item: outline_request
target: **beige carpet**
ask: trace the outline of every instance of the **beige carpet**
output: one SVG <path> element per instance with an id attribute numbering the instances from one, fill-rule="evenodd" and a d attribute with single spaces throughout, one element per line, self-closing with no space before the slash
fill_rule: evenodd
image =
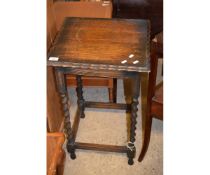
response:
<path id="1" fill-rule="evenodd" d="M 141 147 L 142 136 L 141 127 L 141 116 L 140 104 L 139 109 L 137 120 L 136 139 L 135 145 L 137 150 L 136 156 L 134 160 L 134 165 L 131 166 L 127 164 L 128 159 L 126 154 L 120 153 L 113 153 L 92 151 L 82 150 L 76 150 L 76 154 L 77 158 L 75 160 L 71 160 L 68 153 L 67 155 L 64 172 L 64 175 L 163 175 L 163 122 L 155 119 L 153 121 L 151 140 L 149 148 L 144 160 L 141 163 L 137 161 Z M 78 132 L 76 141 L 94 143 L 108 144 L 121 145 L 125 145 L 127 141 L 127 117 L 124 111 L 120 110 L 92 109 L 86 109 L 85 114 L 86 115 L 85 119 L 81 119 Z M 97 101 L 108 101 L 108 90 L 105 88 L 84 88 L 84 96 L 86 100 Z M 76 109 L 76 94 L 74 88 L 70 88 L 69 90 L 71 106 L 71 120 L 73 123 L 73 119 Z M 123 83 L 123 81 L 118 79 L 118 102 L 125 102 Z"/>

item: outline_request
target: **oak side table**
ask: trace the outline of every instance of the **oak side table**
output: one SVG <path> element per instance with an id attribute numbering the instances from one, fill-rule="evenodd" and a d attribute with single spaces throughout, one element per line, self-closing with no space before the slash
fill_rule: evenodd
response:
<path id="1" fill-rule="evenodd" d="M 136 150 L 134 143 L 135 141 L 136 120 L 138 108 L 137 109 L 140 86 L 140 72 L 150 72 L 150 24 L 148 20 L 126 19 L 108 19 L 74 18 L 69 18 L 65 19 L 60 31 L 49 53 L 47 64 L 49 66 L 53 66 L 55 72 L 57 87 L 62 101 L 64 116 L 64 125 L 67 142 L 67 149 L 72 159 L 76 159 L 75 150 L 80 149 L 127 153 L 128 159 L 128 164 L 132 166 Z M 75 141 L 80 119 L 85 117 L 85 108 L 96 108 L 119 109 L 132 113 L 130 117 L 131 122 L 129 137 L 127 145 L 123 146 L 107 145 L 75 142 Z M 81 76 L 87 76 L 115 78 L 119 78 L 123 79 L 128 78 L 132 79 L 132 100 L 131 104 L 127 104 L 85 101 L 83 97 L 82 82 Z M 77 88 L 76 88 L 78 100 L 77 99 L 78 108 L 73 125 L 71 126 L 70 120 L 69 103 L 65 78 L 66 74 L 76 75 L 77 83 Z"/>

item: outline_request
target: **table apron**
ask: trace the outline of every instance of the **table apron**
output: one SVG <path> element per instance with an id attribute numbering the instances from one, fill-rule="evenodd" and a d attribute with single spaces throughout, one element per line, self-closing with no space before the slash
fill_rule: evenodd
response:
<path id="1" fill-rule="evenodd" d="M 59 67 L 54 68 L 58 71 L 60 71 L 64 73 L 65 74 L 79 75 L 86 76 L 100 77 L 109 78 L 134 78 L 140 74 L 140 72 L 136 72 L 120 71 L 116 71 L 112 70 L 114 71 L 106 70 L 108 71 L 100 70 L 83 69 L 72 68 L 60 67 Z"/>

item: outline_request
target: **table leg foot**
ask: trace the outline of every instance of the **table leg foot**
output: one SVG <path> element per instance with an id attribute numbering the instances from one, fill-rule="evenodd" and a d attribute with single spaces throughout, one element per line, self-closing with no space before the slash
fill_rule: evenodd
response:
<path id="1" fill-rule="evenodd" d="M 134 163 L 133 159 L 134 159 L 136 153 L 136 149 L 134 145 L 134 143 L 130 142 L 129 142 L 127 146 L 128 150 L 127 149 L 128 163 L 129 165 L 133 165 Z"/>
<path id="2" fill-rule="evenodd" d="M 70 156 L 70 158 L 74 160 L 75 159 L 76 159 L 75 149 L 74 144 L 75 143 L 71 143 L 67 144 L 67 151 L 69 152 Z"/>
<path id="3" fill-rule="evenodd" d="M 133 159 L 129 159 L 128 162 L 129 165 L 133 165 L 134 163 Z"/>
<path id="4" fill-rule="evenodd" d="M 85 118 L 85 116 L 84 112 L 80 114 L 80 118 Z"/>
<path id="5" fill-rule="evenodd" d="M 73 152 L 70 153 L 70 156 L 72 160 L 76 159 L 76 155 L 74 150 Z"/>

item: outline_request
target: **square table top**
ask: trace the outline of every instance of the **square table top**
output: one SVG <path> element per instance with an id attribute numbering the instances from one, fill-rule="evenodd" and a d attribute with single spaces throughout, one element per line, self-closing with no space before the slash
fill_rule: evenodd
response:
<path id="1" fill-rule="evenodd" d="M 150 68 L 149 62 L 150 60 L 150 24 L 148 20 L 132 19 L 113 19 L 79 18 L 75 18 L 69 17 L 66 18 L 56 39 L 49 53 L 47 62 L 48 66 L 66 67 L 79 68 L 91 69 L 112 70 L 118 70 L 142 72 L 148 72 Z"/>

